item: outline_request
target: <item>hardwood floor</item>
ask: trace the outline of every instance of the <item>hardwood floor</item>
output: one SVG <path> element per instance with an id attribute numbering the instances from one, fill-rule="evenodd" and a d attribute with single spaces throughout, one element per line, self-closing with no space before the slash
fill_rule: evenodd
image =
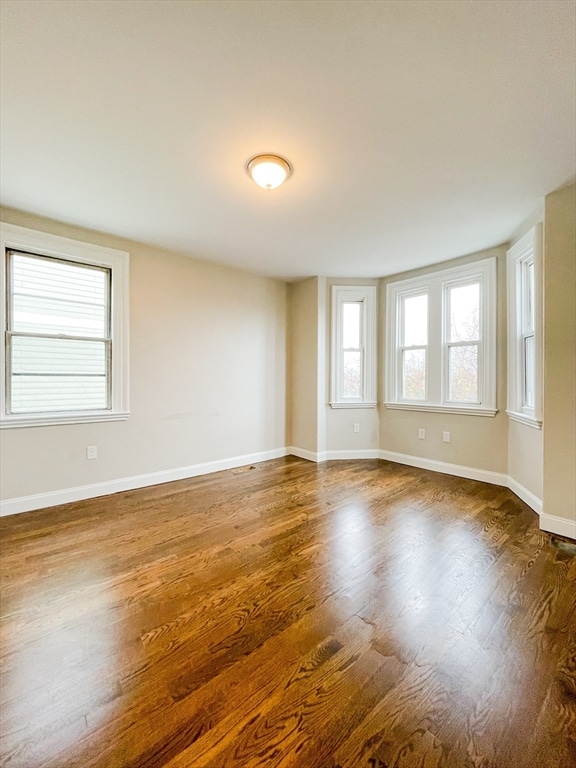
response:
<path id="1" fill-rule="evenodd" d="M 576 558 L 538 530 L 537 516 L 507 489 L 379 461 L 335 462 L 319 465 L 290 457 L 244 468 L 3 519 L 2 524 L 1 766 L 33 768 L 218 768 L 568 768 L 576 766 Z"/>

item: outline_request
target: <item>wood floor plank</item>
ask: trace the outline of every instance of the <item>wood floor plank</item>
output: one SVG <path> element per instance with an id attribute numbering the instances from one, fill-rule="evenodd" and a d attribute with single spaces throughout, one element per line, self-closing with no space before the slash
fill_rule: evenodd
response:
<path id="1" fill-rule="evenodd" d="M 536 515 L 507 489 L 376 460 L 312 463 L 289 457 L 261 464 L 2 519 L 0 567 L 0 765 L 9 768 L 487 768 L 576 768 L 576 558 L 539 530 Z"/>

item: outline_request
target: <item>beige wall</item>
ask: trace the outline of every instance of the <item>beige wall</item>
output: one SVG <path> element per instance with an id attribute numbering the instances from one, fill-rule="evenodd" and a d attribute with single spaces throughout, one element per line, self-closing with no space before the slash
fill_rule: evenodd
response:
<path id="1" fill-rule="evenodd" d="M 543 430 L 526 425 L 510 419 L 508 427 L 508 474 L 512 481 L 519 484 L 538 500 L 540 508 L 543 497 Z"/>
<path id="2" fill-rule="evenodd" d="M 2 210 L 3 221 L 130 252 L 130 419 L 118 422 L 1 430 L 1 470 L 3 498 L 7 499 L 97 483 L 283 448 L 285 444 L 287 286 L 283 283 L 109 236 L 43 219 L 9 209 Z M 98 446 L 98 460 L 86 461 L 86 445 Z"/>
<path id="3" fill-rule="evenodd" d="M 291 424 L 290 433 L 292 446 L 302 450 L 316 453 L 318 448 L 318 277 L 289 285 L 290 303 L 290 321 L 291 399 Z"/>
<path id="4" fill-rule="evenodd" d="M 574 186 L 549 195 L 546 201 L 545 238 L 545 399 L 543 432 L 509 421 L 506 416 L 506 311 L 505 246 L 441 264 L 448 267 L 496 255 L 498 262 L 498 413 L 495 418 L 379 409 L 332 409 L 328 406 L 330 302 L 331 284 L 358 282 L 314 277 L 291 285 L 12 210 L 3 209 L 2 218 L 8 222 L 131 252 L 131 418 L 123 422 L 3 430 L 1 462 L 3 499 L 27 496 L 275 450 L 291 445 L 314 454 L 381 450 L 422 459 L 449 463 L 510 477 L 544 503 L 543 528 L 576 536 L 576 421 L 575 358 L 576 336 L 575 297 Z M 383 357 L 386 279 L 380 282 L 379 331 L 379 402 L 383 402 Z M 85 446 L 98 445 L 98 460 L 85 461 Z M 443 430 L 451 431 L 452 442 L 442 443 Z M 426 441 L 417 439 L 418 428 L 426 428 Z M 566 521 L 561 532 L 553 527 L 554 520 Z M 417 270 L 397 277 L 414 276 L 427 270 Z M 353 433 L 354 423 L 360 423 L 360 433 Z"/>
<path id="5" fill-rule="evenodd" d="M 507 474 L 507 417 L 505 413 L 506 397 L 506 247 L 499 247 L 436 265 L 439 269 L 455 266 L 491 257 L 497 257 L 497 325 L 498 329 L 497 348 L 497 416 L 491 417 L 395 410 L 380 406 L 380 448 L 385 451 L 404 454 L 417 458 L 443 462 L 501 474 Z M 381 338 L 385 338 L 385 316 L 386 284 L 392 279 L 401 279 L 428 273 L 430 268 L 404 273 L 382 281 L 380 296 Z M 451 443 L 442 443 L 442 431 L 451 432 Z M 426 429 L 426 439 L 421 441 L 418 437 L 418 428 Z M 383 380 L 381 376 L 379 403 L 384 401 Z"/>
<path id="6" fill-rule="evenodd" d="M 544 267 L 544 491 L 541 525 L 544 529 L 576 538 L 576 185 L 571 185 L 547 196 L 545 203 Z"/>
<path id="7" fill-rule="evenodd" d="M 330 362 L 331 288 L 333 284 L 350 285 L 377 284 L 377 280 L 330 279 L 323 277 L 315 277 L 290 285 L 290 355 L 292 375 L 291 380 L 291 445 L 295 448 L 313 453 L 318 460 L 331 457 L 332 453 L 350 453 L 368 450 L 378 452 L 378 409 L 332 409 L 329 404 Z M 360 432 L 354 433 L 354 423 L 360 424 Z"/>

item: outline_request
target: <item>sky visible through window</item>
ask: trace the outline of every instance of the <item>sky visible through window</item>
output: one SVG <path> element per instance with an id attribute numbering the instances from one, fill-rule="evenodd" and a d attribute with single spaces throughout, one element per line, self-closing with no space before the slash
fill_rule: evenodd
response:
<path id="1" fill-rule="evenodd" d="M 447 293 L 449 308 L 448 343 L 454 345 L 450 347 L 448 354 L 448 401 L 473 403 L 478 402 L 478 348 L 477 344 L 480 340 L 480 283 L 452 286 Z M 404 297 L 403 308 L 403 347 L 426 347 L 428 343 L 428 294 Z M 427 349 L 422 349 L 404 349 L 402 357 L 402 394 L 404 399 L 413 400 L 426 400 Z"/>

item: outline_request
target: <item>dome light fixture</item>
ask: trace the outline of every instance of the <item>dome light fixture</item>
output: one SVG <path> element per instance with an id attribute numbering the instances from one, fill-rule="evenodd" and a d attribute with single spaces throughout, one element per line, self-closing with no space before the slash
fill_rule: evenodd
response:
<path id="1" fill-rule="evenodd" d="M 246 165 L 246 171 L 251 178 L 260 186 L 265 189 L 273 189 L 279 186 L 292 175 L 293 169 L 289 162 L 280 156 L 268 154 L 263 154 L 252 157 Z"/>

